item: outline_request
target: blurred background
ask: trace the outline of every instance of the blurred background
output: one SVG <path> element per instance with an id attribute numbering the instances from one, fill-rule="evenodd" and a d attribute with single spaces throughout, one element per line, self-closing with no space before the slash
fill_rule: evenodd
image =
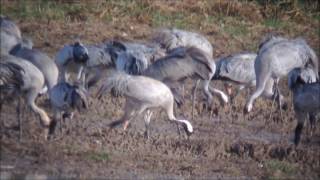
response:
<path id="1" fill-rule="evenodd" d="M 106 39 L 114 38 L 121 39 L 144 39 L 148 38 L 152 30 L 159 27 L 175 27 L 188 30 L 196 31 L 204 34 L 211 42 L 215 46 L 216 56 L 241 50 L 256 50 L 258 42 L 265 33 L 270 32 L 275 32 L 288 37 L 303 36 L 319 53 L 319 20 L 320 16 L 319 1 L 315 0 L 230 0 L 230 1 L 218 0 L 109 0 L 1 0 L 1 13 L 8 16 L 17 21 L 26 35 L 36 39 L 36 47 L 45 48 L 43 44 L 54 47 L 46 50 L 54 53 L 57 49 L 56 45 L 71 41 L 76 36 L 80 36 L 84 41 L 91 42 L 100 42 Z"/>

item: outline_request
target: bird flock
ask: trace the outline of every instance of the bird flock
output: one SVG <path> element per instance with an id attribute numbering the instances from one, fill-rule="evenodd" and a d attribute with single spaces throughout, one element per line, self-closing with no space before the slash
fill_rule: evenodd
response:
<path id="1" fill-rule="evenodd" d="M 196 91 L 200 82 L 205 99 L 207 107 L 212 107 L 213 95 L 217 95 L 224 103 L 233 102 L 235 97 L 245 88 L 256 87 L 256 89 L 248 99 L 244 109 L 244 114 L 252 111 L 254 101 L 260 96 L 277 101 L 280 108 L 284 103 L 278 84 L 280 79 L 288 75 L 288 86 L 293 93 L 293 103 L 298 123 L 296 127 L 294 143 L 298 145 L 305 119 L 309 119 L 313 128 L 316 117 L 320 110 L 319 60 L 313 50 L 303 38 L 289 39 L 275 35 L 269 34 L 262 38 L 256 53 L 244 51 L 214 60 L 212 44 L 201 34 L 173 28 L 164 28 L 157 31 L 151 41 L 145 42 L 129 42 L 112 40 L 98 44 L 84 44 L 79 40 L 64 46 L 57 52 L 54 59 L 50 58 L 47 54 L 33 47 L 32 40 L 23 37 L 19 27 L 7 17 L 1 16 L 0 102 L 0 106 L 15 99 L 21 138 L 21 99 L 25 100 L 27 106 L 38 116 L 43 127 L 45 139 L 50 139 L 55 133 L 57 122 L 63 123 L 65 118 L 72 118 L 74 111 L 85 112 L 81 110 L 89 108 L 89 98 L 101 98 L 105 93 L 126 97 L 123 116 L 117 121 L 112 122 L 110 126 L 115 127 L 121 124 L 125 131 L 136 116 L 143 114 L 146 128 L 145 137 L 149 138 L 149 123 L 155 109 L 161 109 L 165 111 L 169 120 L 177 125 L 179 132 L 181 125 L 189 137 L 194 131 L 191 121 L 184 119 L 178 119 L 174 114 L 174 108 L 179 107 L 185 102 L 181 90 L 186 79 L 194 80 L 192 111 L 194 107 Z M 37 105 L 35 100 L 41 94 L 45 94 L 49 101 L 53 116 L 49 117 L 48 112 Z M 225 91 L 214 88 L 215 80 L 225 81 Z M 230 84 L 235 84 L 239 86 L 235 94 L 231 92 Z M 92 93 L 94 85 L 99 87 L 97 93 Z M 76 77 L 69 76 L 76 73 Z M 105 72 L 111 72 L 107 76 Z"/>

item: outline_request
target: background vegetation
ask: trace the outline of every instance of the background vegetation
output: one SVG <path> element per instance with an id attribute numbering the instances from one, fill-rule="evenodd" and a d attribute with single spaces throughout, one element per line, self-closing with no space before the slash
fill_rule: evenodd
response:
<path id="1" fill-rule="evenodd" d="M 319 6 L 319 2 L 315 0 L 232 0 L 228 1 L 216 0 L 178 0 L 174 1 L 168 0 L 92 0 L 88 1 L 84 0 L 1 0 L 1 13 L 19 21 L 22 23 L 33 22 L 40 22 L 40 26 L 45 25 L 44 29 L 53 24 L 58 24 L 59 27 L 69 24 L 81 24 L 84 26 L 96 26 L 97 22 L 108 26 L 109 34 L 103 34 L 102 40 L 116 37 L 125 38 L 124 36 L 129 34 L 129 39 L 146 38 L 150 33 L 152 29 L 160 27 L 174 27 L 196 31 L 200 32 L 208 36 L 209 40 L 217 47 L 217 55 L 229 50 L 222 50 L 227 46 L 230 51 L 245 50 L 256 50 L 257 43 L 264 34 L 268 32 L 275 32 L 288 37 L 302 36 L 309 40 L 318 53 L 319 51 L 317 44 L 319 44 L 319 19 L 320 15 Z M 85 39 L 91 39 L 86 37 L 87 33 L 74 31 L 69 34 L 68 40 L 77 35 Z M 49 41 L 46 32 L 43 33 L 44 40 Z M 26 33 L 32 36 L 33 31 Z M 130 32 L 134 30 L 140 32 Z"/>

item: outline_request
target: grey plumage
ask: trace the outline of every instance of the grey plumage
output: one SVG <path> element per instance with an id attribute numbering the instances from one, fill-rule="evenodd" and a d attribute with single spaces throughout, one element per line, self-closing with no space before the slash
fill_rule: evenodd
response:
<path id="1" fill-rule="evenodd" d="M 288 77 L 288 87 L 293 90 L 295 85 L 300 83 L 296 82 L 298 81 L 303 84 L 312 83 L 316 82 L 317 80 L 316 75 L 310 67 L 305 67 L 307 68 L 296 68 L 289 72 Z"/>
<path id="2" fill-rule="evenodd" d="M 14 63 L 10 62 L 0 61 L 0 85 L 1 97 L 1 101 L 3 101 L 5 97 L 7 98 L 14 97 L 21 91 L 23 84 L 24 86 L 23 78 L 24 70 L 18 65 Z"/>
<path id="3" fill-rule="evenodd" d="M 33 45 L 32 41 L 26 38 L 22 38 L 20 29 L 19 28 L 13 21 L 6 17 L 2 16 L 0 18 L 0 25 L 1 23 L 0 30 L 0 41 L 1 53 L 4 54 L 9 54 L 9 51 L 16 45 L 20 43 L 25 44 L 23 45 L 30 47 L 31 49 Z"/>
<path id="4" fill-rule="evenodd" d="M 159 56 L 156 46 L 155 47 L 142 44 L 138 43 L 122 42 L 118 41 L 110 41 L 106 43 L 102 43 L 98 45 L 84 45 L 80 43 L 78 46 L 87 49 L 89 60 L 85 63 L 80 65 L 80 64 L 75 63 L 79 70 L 78 75 L 78 79 L 82 79 L 84 81 L 86 74 L 93 72 L 94 76 L 87 81 L 88 87 L 92 86 L 101 78 L 101 74 L 103 70 L 107 69 L 112 68 L 132 74 L 141 74 L 141 72 L 145 70 L 153 59 Z M 66 80 L 66 69 L 73 64 L 74 60 L 74 45 L 69 45 L 64 47 L 56 54 L 56 62 L 61 72 L 61 76 L 63 80 Z M 83 70 L 82 66 L 83 66 L 85 70 Z"/>
<path id="5" fill-rule="evenodd" d="M 153 42 L 160 44 L 161 47 L 169 51 L 180 46 L 193 46 L 198 48 L 205 52 L 211 57 L 213 56 L 213 48 L 210 42 L 203 36 L 199 34 L 194 32 L 190 32 L 174 28 L 170 29 L 159 29 L 155 34 L 153 40 Z"/>
<path id="6" fill-rule="evenodd" d="M 49 117 L 45 111 L 36 105 L 35 101 L 44 84 L 44 79 L 43 75 L 38 68 L 29 62 L 13 56 L 1 54 L 0 78 L 1 88 L 1 99 L 0 103 L 3 103 L 5 98 L 10 97 L 7 95 L 16 95 L 11 97 L 18 98 L 20 103 L 20 96 L 24 97 L 28 106 L 40 117 L 40 120 L 45 129 L 45 137 L 46 139 L 49 132 L 49 128 L 51 128 L 51 121 Z M 19 117 L 19 124 L 21 124 L 21 120 Z M 10 93 L 8 94 L 2 94 L 3 93 Z M 18 111 L 19 106 L 16 110 Z"/>
<path id="7" fill-rule="evenodd" d="M 254 62 L 257 55 L 256 53 L 251 53 L 243 52 L 237 54 L 231 55 L 217 60 L 216 63 L 217 69 L 213 77 L 213 79 L 225 79 L 239 84 L 243 84 L 251 86 L 255 86 L 255 82 L 256 78 L 254 68 Z"/>
<path id="8" fill-rule="evenodd" d="M 149 43 L 132 42 L 114 41 L 108 41 L 105 46 L 106 46 L 106 48 L 118 54 L 125 51 L 129 52 L 133 52 L 137 53 L 140 52 L 143 57 L 148 60 L 149 64 L 150 63 L 156 60 L 156 59 L 165 55 L 165 52 L 157 45 L 159 44 Z"/>
<path id="9" fill-rule="evenodd" d="M 164 57 L 159 59 L 148 67 L 143 73 L 143 75 L 148 76 L 161 81 L 167 80 L 176 81 L 180 80 L 187 77 L 197 76 L 199 78 L 203 80 L 210 78 L 210 75 L 215 72 L 215 68 L 214 61 L 201 50 L 194 47 L 179 47 L 171 51 L 168 55 Z"/>
<path id="10" fill-rule="evenodd" d="M 52 88 L 51 93 L 50 92 L 51 96 L 50 100 L 52 109 L 53 107 L 54 115 L 54 121 L 55 125 L 60 119 L 60 124 L 61 122 L 61 118 L 64 118 L 63 119 L 69 115 L 74 113 L 72 112 L 76 110 L 79 112 L 88 109 L 88 96 L 86 90 L 82 87 L 78 85 L 72 85 L 66 82 L 60 82 Z"/>
<path id="11" fill-rule="evenodd" d="M 312 129 L 315 122 L 315 117 L 320 111 L 320 82 L 315 82 L 315 73 L 307 69 L 295 69 L 289 73 L 288 80 L 288 84 L 293 93 L 293 101 L 294 109 L 298 123 L 295 129 L 295 136 L 294 141 L 297 146 L 299 142 L 305 119 L 309 117 Z"/>
<path id="12" fill-rule="evenodd" d="M 158 46 L 154 44 L 146 44 L 134 42 L 133 42 L 110 41 L 106 43 L 106 51 L 108 51 L 112 58 L 116 66 L 117 71 L 118 70 L 123 71 L 129 74 L 140 74 L 153 62 L 158 58 L 164 56 L 164 51 Z"/>
<path id="13" fill-rule="evenodd" d="M 85 63 L 87 62 L 89 57 L 88 56 L 88 52 L 87 48 L 86 48 L 81 44 L 79 43 L 81 42 L 75 42 L 75 44 L 73 46 L 73 57 L 75 62 L 80 63 Z"/>
<path id="14" fill-rule="evenodd" d="M 168 55 L 164 57 L 159 59 L 148 67 L 143 73 L 143 75 L 162 81 L 168 85 L 174 93 L 176 102 L 180 105 L 182 102 L 178 95 L 173 86 L 177 81 L 183 80 L 187 78 L 194 78 L 204 80 L 203 87 L 204 92 L 207 97 L 207 101 L 210 106 L 212 100 L 212 96 L 209 90 L 209 83 L 216 69 L 215 63 L 211 57 L 206 53 L 199 49 L 195 47 L 179 47 L 170 51 Z M 214 91 L 220 95 L 225 102 L 227 102 L 226 96 L 219 90 L 214 89 Z"/>
<path id="15" fill-rule="evenodd" d="M 284 41 L 288 41 L 288 39 L 284 37 L 270 33 L 268 34 L 267 35 L 263 37 L 258 47 L 258 54 L 263 51 L 269 47 L 273 46 L 274 45 L 279 42 Z"/>
<path id="16" fill-rule="evenodd" d="M 140 74 L 148 67 L 149 63 L 147 59 L 145 58 L 141 52 L 130 52 L 126 51 L 119 54 L 116 60 L 116 69 L 120 71 L 123 71 L 129 74 L 138 75 Z"/>
<path id="17" fill-rule="evenodd" d="M 246 52 L 242 52 L 236 54 L 230 55 L 226 57 L 223 57 L 217 60 L 216 63 L 217 68 L 214 75 L 212 79 L 215 80 L 221 80 L 226 81 L 225 83 L 225 87 L 228 95 L 231 96 L 231 100 L 235 98 L 240 92 L 242 90 L 247 87 L 252 87 L 256 85 L 256 78 L 254 68 L 254 62 L 257 55 L 256 53 Z M 238 85 L 239 85 L 236 92 L 233 96 L 230 95 L 232 95 L 230 83 L 234 83 Z"/>
<path id="18" fill-rule="evenodd" d="M 74 45 L 66 45 L 61 49 L 60 49 L 56 55 L 55 60 L 60 72 L 60 78 L 64 81 L 68 80 L 67 79 L 67 73 L 68 69 L 70 69 L 74 68 L 73 66 L 78 69 L 78 80 L 82 78 L 82 81 L 87 83 L 90 84 L 89 87 L 93 85 L 99 80 L 101 75 L 101 71 L 105 70 L 107 68 L 115 66 L 108 52 L 106 52 L 103 45 L 95 46 L 97 45 L 84 45 L 80 43 L 80 45 L 84 48 L 85 48 L 88 53 L 88 60 L 84 63 L 76 63 L 73 56 L 74 52 Z M 92 79 L 86 80 L 86 74 L 91 74 L 89 73 L 94 73 L 94 77 Z"/>
<path id="19" fill-rule="evenodd" d="M 21 36 L 21 32 L 19 28 L 14 21 L 13 21 L 9 18 L 2 15 L 0 17 L 0 26 L 1 30 L 3 30 L 19 38 L 23 37 Z"/>
<path id="20" fill-rule="evenodd" d="M 108 66 L 113 66 L 114 63 L 112 61 L 110 56 L 108 52 L 107 53 L 101 45 L 86 45 L 85 47 L 88 49 L 89 57 L 88 61 L 86 65 L 88 67 L 103 66 L 110 67 Z"/>
<path id="21" fill-rule="evenodd" d="M 3 31 L 1 28 L 0 31 L 0 40 L 1 50 L 1 54 L 8 54 L 11 49 L 17 44 L 20 43 L 20 38 L 19 38 L 16 36 L 11 34 L 6 31 Z"/>
<path id="22" fill-rule="evenodd" d="M 49 90 L 49 92 L 51 88 L 57 84 L 59 72 L 57 67 L 53 60 L 47 55 L 44 53 L 38 50 L 34 49 L 30 49 L 26 47 L 25 47 L 21 44 L 17 44 L 10 52 L 10 54 L 19 57 L 28 61 L 35 65 L 42 73 L 45 79 L 45 83 Z"/>
<path id="23" fill-rule="evenodd" d="M 68 83 L 64 82 L 60 82 L 52 88 L 50 100 L 53 108 L 56 108 L 62 111 L 80 110 L 89 108 L 88 107 L 88 99 L 86 90 L 80 86 L 76 85 L 72 85 Z"/>
<path id="24" fill-rule="evenodd" d="M 257 86 L 256 90 L 247 102 L 245 109 L 245 112 L 250 112 L 252 108 L 253 101 L 265 90 L 267 82 L 272 79 L 276 84 L 278 95 L 279 93 L 278 82 L 281 77 L 285 76 L 293 69 L 299 67 L 303 67 L 310 66 L 316 74 L 318 80 L 318 59 L 315 53 L 303 39 L 298 38 L 291 40 L 282 40 L 267 47 L 262 46 L 257 57 L 255 61 L 255 69 Z M 280 103 L 282 98 L 280 97 Z"/>

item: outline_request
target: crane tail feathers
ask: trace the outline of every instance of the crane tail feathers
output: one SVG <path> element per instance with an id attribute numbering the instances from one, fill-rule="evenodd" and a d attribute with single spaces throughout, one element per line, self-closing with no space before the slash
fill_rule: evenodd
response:
<path id="1" fill-rule="evenodd" d="M 100 88 L 96 96 L 97 97 L 100 99 L 103 93 L 107 92 L 107 93 L 111 91 L 111 89 L 113 93 L 114 91 L 114 95 L 119 96 L 120 96 L 126 93 L 128 88 L 128 80 L 129 80 L 131 76 L 122 72 L 117 72 L 112 75 L 112 76 L 108 78 Z"/>
<path id="2" fill-rule="evenodd" d="M 0 63 L 0 85 L 1 91 L 5 91 L 18 90 L 24 85 L 23 77 L 24 69 L 20 66 L 14 63 L 6 61 Z"/>

